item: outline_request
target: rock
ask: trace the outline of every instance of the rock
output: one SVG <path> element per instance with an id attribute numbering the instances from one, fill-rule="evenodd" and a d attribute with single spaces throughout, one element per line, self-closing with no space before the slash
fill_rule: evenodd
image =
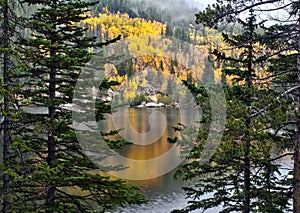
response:
<path id="1" fill-rule="evenodd" d="M 166 106 L 162 103 L 158 103 L 158 104 L 154 102 L 150 102 L 148 103 L 144 106 L 152 108 L 158 107 L 162 107 Z"/>
<path id="2" fill-rule="evenodd" d="M 153 102 L 150 102 L 145 105 L 147 107 L 157 107 L 157 104 Z"/>
<path id="3" fill-rule="evenodd" d="M 107 93 L 109 97 L 113 97 L 115 94 L 115 93 L 112 89 L 108 89 Z"/>

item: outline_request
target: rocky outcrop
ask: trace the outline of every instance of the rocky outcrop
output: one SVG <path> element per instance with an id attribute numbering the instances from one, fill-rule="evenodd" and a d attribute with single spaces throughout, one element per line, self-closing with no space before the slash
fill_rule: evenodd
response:
<path id="1" fill-rule="evenodd" d="M 136 91 L 135 90 L 136 97 L 129 102 L 131 103 L 128 103 L 128 101 L 129 100 L 120 102 L 120 105 L 128 104 L 129 106 L 129 107 L 144 108 L 152 108 L 173 107 L 178 107 L 178 104 L 170 97 L 166 94 L 160 91 L 152 85 L 147 82 L 142 85 L 144 86 L 139 85 Z M 102 101 L 112 101 L 113 98 L 117 96 L 121 96 L 126 97 L 126 95 L 121 93 L 123 92 L 121 91 L 113 91 L 112 89 L 108 89 L 102 96 L 100 99 Z"/>

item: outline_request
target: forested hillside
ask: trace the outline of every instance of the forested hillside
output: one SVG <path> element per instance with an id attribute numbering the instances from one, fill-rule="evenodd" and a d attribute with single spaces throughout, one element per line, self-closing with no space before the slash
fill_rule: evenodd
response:
<path id="1" fill-rule="evenodd" d="M 137 211 L 148 205 L 146 212 L 166 209 L 147 203 L 139 188 L 128 184 L 131 179 L 139 184 L 149 181 L 152 190 L 161 190 L 152 183 L 158 179 L 165 184 L 163 175 L 175 170 L 174 177 L 183 181 L 187 185 L 180 191 L 182 203 L 174 212 L 212 211 L 233 212 L 289 212 L 300 213 L 300 1 L 260 0 L 220 0 L 204 9 L 200 4 L 183 0 L 112 0 L 88 1 L 72 0 L 14 1 L 2 0 L 0 4 L 0 66 L 1 70 L 0 93 L 1 134 L 0 187 L 1 212 L 112 212 L 127 208 L 132 212 L 130 205 L 135 205 Z M 159 158 L 172 149 L 174 157 Z M 113 120 L 113 115 L 121 105 L 121 113 Z M 178 195 L 171 190 L 170 194 L 172 201 Z M 153 164 L 157 175 L 150 175 Z M 115 156 L 120 155 L 122 159 L 114 163 Z M 133 166 L 126 166 L 127 161 L 134 161 Z M 152 159 L 164 159 L 150 164 Z M 182 160 L 171 169 L 177 159 Z M 135 136 L 128 139 L 124 133 Z M 102 129 L 102 124 L 106 125 L 107 132 Z M 187 119 L 192 125 L 183 124 Z M 148 129 L 155 137 L 148 136 Z M 167 127 L 168 118 L 172 126 Z M 134 178 L 137 172 L 140 178 Z"/>
<path id="2" fill-rule="evenodd" d="M 125 93 L 125 97 L 133 99 L 137 88 L 138 82 L 127 82 L 129 78 L 140 70 L 147 68 L 160 71 L 164 73 L 174 75 L 183 80 L 187 80 L 192 82 L 203 81 L 208 81 L 208 77 L 214 81 L 225 81 L 231 82 L 228 80 L 235 77 L 226 76 L 221 74 L 222 64 L 214 60 L 215 56 L 211 53 L 218 49 L 228 49 L 227 53 L 234 57 L 239 53 L 239 50 L 231 51 L 227 43 L 223 41 L 222 34 L 217 30 L 204 27 L 199 30 L 193 24 L 189 24 L 187 28 L 176 28 L 180 31 L 174 30 L 175 37 L 187 43 L 184 51 L 172 52 L 172 47 L 178 48 L 175 40 L 166 38 L 168 37 L 152 39 L 148 36 L 152 35 L 163 36 L 168 36 L 167 31 L 169 23 L 164 23 L 154 20 L 148 20 L 144 18 L 132 18 L 126 13 L 122 13 L 118 11 L 114 14 L 106 8 L 102 8 L 102 12 L 87 19 L 81 22 L 80 25 L 87 29 L 87 36 L 96 36 L 100 42 L 107 41 L 121 35 L 123 39 L 127 39 L 126 42 L 127 46 L 122 52 L 129 51 L 130 54 L 148 55 L 144 57 L 133 58 L 123 62 L 116 67 L 112 65 L 106 65 L 106 75 L 110 80 L 114 80 L 120 83 L 126 81 L 131 95 Z M 264 76 L 265 72 L 261 67 L 257 66 L 255 72 L 260 76 Z M 165 57 L 165 54 L 170 55 L 174 57 Z M 154 51 L 157 56 L 152 56 Z M 178 59 L 182 59 L 180 64 Z"/>
<path id="3" fill-rule="evenodd" d="M 119 12 L 115 14 L 110 13 L 105 7 L 103 13 L 99 13 L 98 16 L 92 17 L 81 22 L 80 25 L 85 27 L 89 36 L 95 36 L 101 41 L 107 41 L 120 35 L 125 39 L 126 47 L 122 50 L 125 54 L 128 50 L 130 55 L 140 55 L 140 57 L 135 57 L 123 62 L 116 67 L 112 65 L 105 66 L 106 75 L 110 80 L 114 80 L 120 83 L 127 82 L 127 86 L 125 90 L 131 91 L 124 97 L 133 99 L 138 83 L 133 79 L 128 79 L 139 71 L 147 68 L 157 70 L 157 74 L 162 73 L 174 75 L 179 79 L 195 82 L 197 78 L 201 77 L 204 72 L 209 72 L 213 80 L 221 80 L 221 75 L 220 71 L 221 65 L 216 62 L 216 66 L 213 70 L 208 64 L 211 63 L 212 53 L 212 45 L 217 44 L 221 47 L 226 44 L 222 42 L 222 35 L 215 30 L 208 29 L 203 29 L 200 35 L 196 35 L 187 30 L 186 34 L 189 34 L 189 40 L 193 41 L 194 45 L 186 43 L 184 50 L 175 52 L 171 50 L 178 48 L 178 41 L 165 37 L 168 24 L 155 21 L 148 20 L 141 18 L 130 18 L 128 14 L 122 14 Z M 167 89 L 167 84 L 165 84 L 163 89 Z M 167 54 L 173 57 L 164 57 Z M 181 63 L 177 62 L 180 58 Z M 158 36 L 153 38 L 156 34 Z M 133 82 L 128 82 L 128 80 Z"/>

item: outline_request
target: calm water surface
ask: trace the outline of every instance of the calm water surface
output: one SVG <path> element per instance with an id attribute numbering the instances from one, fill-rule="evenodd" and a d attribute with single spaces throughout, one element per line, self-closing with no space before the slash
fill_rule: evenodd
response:
<path id="1" fill-rule="evenodd" d="M 139 160 L 146 160 L 158 157 L 177 145 L 167 143 L 167 137 L 179 136 L 179 133 L 174 131 L 172 127 L 177 125 L 177 123 L 192 124 L 199 114 L 199 111 L 192 109 L 187 109 L 181 110 L 170 108 L 152 109 L 154 108 L 144 108 L 140 109 L 136 108 L 122 108 L 117 119 L 113 119 L 110 117 L 106 117 L 106 120 L 100 125 L 105 126 L 106 131 L 114 130 L 116 126 L 125 128 L 122 131 L 121 135 L 126 138 L 134 137 L 130 128 L 121 125 L 127 122 L 124 120 L 130 118 L 130 124 L 138 133 L 146 133 L 151 131 L 149 116 L 155 111 L 159 111 L 165 116 L 167 123 L 161 137 L 149 145 L 149 138 L 139 134 L 139 138 L 135 138 L 138 144 L 129 145 L 119 151 L 119 154 L 127 158 Z M 157 175 L 157 178 L 148 179 L 147 174 L 160 173 L 162 167 L 164 167 L 171 162 L 164 162 L 163 164 L 155 165 L 148 167 L 134 167 L 128 172 L 133 172 L 140 175 L 141 178 L 146 180 L 125 180 L 130 184 L 138 186 L 141 188 L 141 192 L 145 194 L 149 202 L 145 204 L 131 206 L 121 209 L 117 209 L 111 212 L 122 212 L 126 213 L 139 212 L 143 213 L 154 212 L 169 212 L 174 209 L 179 208 L 183 208 L 187 203 L 184 193 L 180 187 L 191 184 L 189 183 L 184 183 L 179 180 L 174 180 L 173 175 L 177 168 L 161 176 Z M 160 126 L 160 118 L 157 118 L 156 125 Z M 207 211 L 208 212 L 216 212 L 218 209 Z M 157 131 L 157 135 L 161 134 Z"/>

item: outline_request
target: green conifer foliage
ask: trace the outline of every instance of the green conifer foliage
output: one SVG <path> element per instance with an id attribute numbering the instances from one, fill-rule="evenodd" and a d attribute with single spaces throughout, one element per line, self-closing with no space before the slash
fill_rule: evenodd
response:
<path id="1" fill-rule="evenodd" d="M 240 21 L 243 30 L 240 35 L 231 35 L 223 34 L 224 40 L 236 51 L 240 53 L 238 59 L 228 56 L 218 49 L 213 52 L 220 61 L 226 65 L 224 71 L 232 80 L 231 85 L 225 85 L 227 104 L 227 122 L 224 135 L 220 145 L 215 153 L 207 163 L 202 164 L 201 158 L 205 157 L 205 153 L 202 153 L 204 144 L 210 142 L 206 140 L 209 133 L 211 115 L 209 109 L 209 98 L 204 90 L 191 87 L 202 106 L 204 110 L 203 126 L 199 134 L 199 143 L 188 156 L 189 161 L 178 170 L 178 174 L 182 175 L 184 180 L 192 179 L 197 182 L 191 187 L 183 187 L 187 195 L 191 200 L 185 208 L 173 212 L 187 212 L 197 209 L 205 210 L 221 206 L 222 212 L 282 212 L 289 209 L 289 200 L 291 196 L 291 191 L 285 188 L 291 183 L 286 182 L 286 176 L 281 176 L 278 164 L 274 155 L 274 147 L 282 148 L 284 138 L 272 130 L 277 129 L 279 123 L 287 118 L 285 112 L 288 106 L 282 103 L 281 107 L 277 106 L 276 92 L 271 89 L 266 89 L 256 81 L 258 73 L 257 64 L 261 63 L 260 53 L 258 48 L 260 37 L 256 30 L 258 26 L 255 21 L 255 17 L 252 10 L 246 22 Z M 269 107 L 265 114 L 259 114 L 256 110 L 265 107 Z"/>
<path id="2" fill-rule="evenodd" d="M 95 43 L 95 38 L 86 37 L 84 30 L 74 24 L 86 18 L 86 13 L 92 4 L 82 1 L 45 0 L 45 1 L 27 0 L 23 2 L 39 7 L 25 22 L 27 27 L 33 34 L 20 40 L 19 45 L 23 47 L 23 59 L 26 65 L 15 79 L 24 83 L 22 90 L 19 95 L 22 104 L 32 109 L 31 112 L 25 110 L 22 115 L 17 121 L 19 125 L 14 136 L 15 146 L 19 148 L 21 155 L 19 159 L 20 168 L 19 173 L 19 178 L 14 181 L 14 187 L 15 193 L 12 210 L 19 212 L 90 212 L 94 211 L 103 212 L 112 207 L 129 203 L 138 203 L 143 201 L 143 196 L 136 192 L 136 188 L 126 185 L 124 181 L 118 180 L 112 180 L 108 177 L 92 172 L 97 168 L 84 154 L 76 138 L 75 132 L 72 126 L 72 109 L 64 107 L 71 104 L 75 85 L 81 69 L 92 57 L 92 53 L 88 52 L 87 48 L 104 45 Z M 42 111 L 38 112 L 41 107 Z"/>

